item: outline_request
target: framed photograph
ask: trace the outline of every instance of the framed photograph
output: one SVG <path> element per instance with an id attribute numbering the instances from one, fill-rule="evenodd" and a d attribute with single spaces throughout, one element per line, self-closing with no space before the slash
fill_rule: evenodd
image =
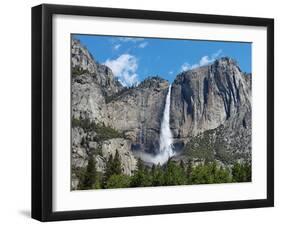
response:
<path id="1" fill-rule="evenodd" d="M 157 214 L 264 207 L 274 206 L 274 19 L 194 14 L 183 13 L 43 4 L 32 8 L 32 217 L 41 221 L 47 221 Z"/>

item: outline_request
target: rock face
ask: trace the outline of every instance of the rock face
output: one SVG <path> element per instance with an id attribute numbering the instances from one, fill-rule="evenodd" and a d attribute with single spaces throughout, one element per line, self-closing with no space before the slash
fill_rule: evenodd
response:
<path id="1" fill-rule="evenodd" d="M 169 85 L 167 81 L 159 77 L 150 77 L 134 87 L 123 87 L 119 81 L 115 78 L 110 68 L 96 62 L 92 55 L 83 47 L 79 41 L 72 39 L 72 46 L 72 188 L 76 190 L 79 183 L 79 170 L 87 168 L 89 157 L 94 156 L 97 172 L 105 172 L 106 162 L 111 154 L 115 156 L 117 150 L 121 160 L 123 174 L 131 175 L 137 166 L 136 156 L 140 156 L 142 152 L 154 154 L 159 148 L 159 137 L 166 97 Z M 235 61 L 226 57 L 220 59 L 209 65 L 183 72 L 177 76 L 172 84 L 171 93 L 170 116 L 170 126 L 174 140 L 174 148 L 179 154 L 174 157 L 175 160 L 183 160 L 194 159 L 199 161 L 204 160 L 217 160 L 224 164 L 232 164 L 233 160 L 251 160 L 251 76 L 242 72 Z"/>
<path id="2" fill-rule="evenodd" d="M 133 171 L 136 169 L 137 165 L 137 161 L 130 150 L 131 148 L 131 142 L 128 140 L 117 138 L 116 139 L 112 139 L 104 141 L 102 145 L 102 154 L 105 159 L 108 160 L 110 155 L 115 156 L 117 149 L 120 156 L 122 172 L 127 175 L 132 175 Z"/>
<path id="3" fill-rule="evenodd" d="M 107 122 L 104 112 L 106 112 L 105 99 L 107 97 L 113 95 L 117 93 L 123 89 L 122 85 L 115 79 L 112 72 L 110 68 L 109 68 L 104 65 L 98 64 L 90 54 L 87 49 L 82 46 L 78 40 L 72 40 L 72 117 L 79 119 L 84 119 L 88 118 L 92 121 Z"/>
<path id="4" fill-rule="evenodd" d="M 123 131 L 126 137 L 132 141 L 133 150 L 140 150 L 148 152 L 156 151 L 159 147 L 159 140 L 161 120 L 162 118 L 166 95 L 168 90 L 168 81 L 155 77 L 153 77 L 146 80 L 136 87 L 125 92 L 117 98 L 108 103 L 107 108 L 109 114 L 108 117 L 110 120 L 110 125 L 120 131 Z"/>
<path id="5" fill-rule="evenodd" d="M 248 84 L 246 76 L 241 71 L 234 61 L 228 58 L 223 58 L 216 61 L 211 65 L 202 67 L 189 71 L 183 73 L 178 76 L 174 82 L 172 88 L 171 113 L 171 126 L 176 137 L 186 137 L 189 135 L 195 135 L 206 130 L 213 129 L 224 123 L 225 121 L 251 110 L 251 90 Z"/>
<path id="6" fill-rule="evenodd" d="M 181 148 L 192 138 L 206 131 L 212 130 L 218 134 L 217 128 L 221 127 L 219 139 L 228 139 L 225 145 L 233 151 L 236 149 L 245 152 L 250 152 L 251 146 L 251 75 L 245 75 L 240 69 L 235 61 L 229 58 L 221 58 L 210 65 L 197 68 L 193 70 L 187 71 L 177 76 L 172 86 L 171 103 L 171 128 L 178 143 L 182 143 Z"/>
<path id="7" fill-rule="evenodd" d="M 90 72 L 88 73 L 93 73 L 97 71 L 97 66 L 94 61 L 93 58 L 86 48 L 84 48 L 81 44 L 79 40 L 72 39 L 72 47 L 71 51 L 72 57 L 71 59 L 72 67 L 73 68 L 81 69 Z"/>

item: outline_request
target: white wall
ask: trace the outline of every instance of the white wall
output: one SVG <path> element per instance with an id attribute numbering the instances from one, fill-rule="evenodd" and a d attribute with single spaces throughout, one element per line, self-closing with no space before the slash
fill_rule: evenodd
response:
<path id="1" fill-rule="evenodd" d="M 30 159 L 31 153 L 30 135 L 31 103 L 30 48 L 31 44 L 30 37 L 31 30 L 30 23 L 31 19 L 30 10 L 31 6 L 42 3 L 41 1 L 32 0 L 26 1 L 9 1 L 1 1 L 0 52 L 1 63 L 0 72 L 0 98 L 1 108 L 0 113 L 1 143 L 0 148 L 1 152 L 0 165 L 1 169 L 0 202 L 0 225 L 38 225 L 37 221 L 30 219 L 30 173 L 31 163 Z M 281 84 L 280 74 L 281 70 L 280 61 L 281 19 L 280 10 L 278 10 L 278 1 L 274 0 L 260 1 L 252 1 L 238 0 L 234 1 L 218 0 L 206 1 L 198 0 L 194 1 L 180 0 L 166 1 L 138 0 L 140 1 L 125 0 L 121 1 L 113 0 L 102 1 L 78 0 L 59 1 L 46 1 L 50 3 L 129 8 L 199 13 L 222 14 L 244 16 L 267 17 L 275 18 L 275 82 L 276 86 L 275 99 L 275 137 L 276 141 L 275 148 L 276 208 L 269 208 L 195 213 L 121 218 L 77 221 L 53 223 L 63 225 L 124 225 L 174 225 L 178 224 L 215 225 L 264 225 L 280 221 L 281 205 L 281 178 L 281 166 L 277 164 L 280 158 L 281 138 L 281 124 L 281 109 L 280 105 L 281 89 L 277 90 L 277 84 Z"/>

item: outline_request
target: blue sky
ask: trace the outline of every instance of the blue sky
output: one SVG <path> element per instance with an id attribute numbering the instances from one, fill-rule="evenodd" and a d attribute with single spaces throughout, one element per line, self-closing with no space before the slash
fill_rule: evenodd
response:
<path id="1" fill-rule="evenodd" d="M 147 77 L 157 75 L 166 79 L 171 83 L 181 71 L 212 63 L 217 58 L 224 56 L 231 57 L 237 61 L 242 71 L 251 72 L 251 43 L 214 41 L 187 40 L 171 39 L 149 38 L 137 38 L 110 36 L 84 35 L 74 35 L 74 38 L 79 39 L 83 45 L 87 48 L 97 61 L 110 67 L 123 85 L 129 86 L 142 81 Z"/>

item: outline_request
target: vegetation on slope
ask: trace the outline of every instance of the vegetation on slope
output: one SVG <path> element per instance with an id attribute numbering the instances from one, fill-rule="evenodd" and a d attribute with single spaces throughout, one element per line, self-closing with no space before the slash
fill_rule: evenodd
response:
<path id="1" fill-rule="evenodd" d="M 102 123 L 98 123 L 92 122 L 88 119 L 78 120 L 80 119 L 72 118 L 72 127 L 81 127 L 86 132 L 95 131 L 96 135 L 93 141 L 99 142 L 102 141 L 115 138 L 123 138 L 124 136 L 124 135 L 112 127 L 106 126 Z"/>
<path id="2" fill-rule="evenodd" d="M 251 165 L 248 163 L 235 163 L 231 168 L 225 168 L 219 165 L 215 162 L 208 162 L 197 165 L 192 165 L 191 161 L 186 164 L 182 162 L 178 164 L 170 159 L 164 166 L 154 165 L 151 167 L 145 166 L 141 160 L 139 160 L 137 169 L 132 176 L 125 175 L 122 173 L 120 157 L 117 151 L 114 157 L 111 155 L 106 163 L 106 168 L 104 173 L 97 173 L 94 168 L 95 161 L 89 159 L 89 163 L 87 169 L 82 175 L 78 189 L 88 189 L 111 188 L 145 187 L 154 186 L 190 185 L 195 184 L 208 184 L 221 183 L 244 182 L 251 182 Z"/>
<path id="3" fill-rule="evenodd" d="M 72 76 L 78 76 L 86 73 L 90 73 L 89 72 L 88 70 L 83 70 L 83 69 L 79 67 L 75 67 L 73 68 L 72 69 Z"/>

